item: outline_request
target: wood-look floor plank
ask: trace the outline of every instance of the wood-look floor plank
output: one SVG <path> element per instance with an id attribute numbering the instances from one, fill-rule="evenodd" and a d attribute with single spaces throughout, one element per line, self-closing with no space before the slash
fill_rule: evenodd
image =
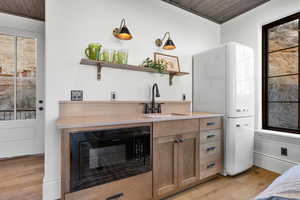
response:
<path id="1" fill-rule="evenodd" d="M 42 200 L 42 183 L 44 167 L 44 160 L 42 156 L 27 156 L 29 157 L 24 157 L 5 160 L 0 160 L 0 200 Z"/>
<path id="2" fill-rule="evenodd" d="M 177 195 L 168 199 L 169 200 L 197 200 L 201 199 L 210 200 L 249 200 L 257 195 L 276 179 L 279 175 L 273 172 L 257 167 L 253 167 L 252 169 L 240 175 L 232 177 L 228 177 L 218 176 L 217 178 L 205 183 L 199 185 L 191 189 Z"/>
<path id="3" fill-rule="evenodd" d="M 227 177 L 219 176 L 215 179 L 197 186 L 170 198 L 167 200 L 197 200 L 201 199 L 210 200 L 248 200 L 255 196 L 268 186 L 274 179 L 278 177 L 278 174 L 254 166 L 252 169 L 240 175 L 233 177 Z M 44 162 L 43 156 L 30 156 L 28 157 L 18 158 L 0 161 L 0 200 L 42 200 L 42 185 Z"/>

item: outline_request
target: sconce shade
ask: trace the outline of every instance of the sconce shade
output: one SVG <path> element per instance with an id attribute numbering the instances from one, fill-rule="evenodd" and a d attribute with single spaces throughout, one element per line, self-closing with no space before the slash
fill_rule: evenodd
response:
<path id="1" fill-rule="evenodd" d="M 123 40 L 131 40 L 133 37 L 130 32 L 128 28 L 127 29 L 125 19 L 122 19 L 121 23 L 119 28 L 115 28 L 113 31 L 113 35 L 117 38 Z"/>
<path id="2" fill-rule="evenodd" d="M 132 39 L 132 36 L 130 32 L 126 26 L 123 26 L 120 31 L 118 35 L 118 38 L 124 40 L 128 40 Z"/>
<path id="3" fill-rule="evenodd" d="M 176 47 L 173 41 L 169 38 L 166 42 L 163 47 L 163 49 L 168 50 L 172 50 L 176 48 Z"/>
<path id="4" fill-rule="evenodd" d="M 172 40 L 169 32 L 166 32 L 163 37 L 162 39 L 157 39 L 156 38 L 155 43 L 157 47 L 161 47 L 163 43 L 163 42 L 167 37 L 167 39 L 162 48 L 166 50 L 172 50 L 176 48 L 176 47 L 173 41 Z"/>

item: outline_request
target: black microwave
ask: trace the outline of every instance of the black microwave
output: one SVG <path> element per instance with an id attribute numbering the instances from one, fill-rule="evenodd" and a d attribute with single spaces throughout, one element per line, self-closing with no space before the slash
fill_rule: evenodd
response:
<path id="1" fill-rule="evenodd" d="M 140 127 L 124 128 L 108 130 L 90 131 L 77 132 L 71 134 L 71 155 L 70 188 L 70 193 L 91 187 L 122 179 L 151 171 L 152 169 L 151 146 L 151 130 L 150 126 L 142 126 Z"/>

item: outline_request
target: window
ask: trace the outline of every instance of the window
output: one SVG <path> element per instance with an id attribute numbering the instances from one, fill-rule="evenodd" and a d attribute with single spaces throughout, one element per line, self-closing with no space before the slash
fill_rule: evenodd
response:
<path id="1" fill-rule="evenodd" d="M 0 120 L 17 120 L 36 119 L 36 79 L 37 57 L 37 43 L 36 39 L 12 36 L 10 35 L 0 34 Z"/>
<path id="2" fill-rule="evenodd" d="M 299 51 L 299 47 L 300 13 L 288 17 L 263 26 L 263 103 L 263 128 L 265 129 L 289 132 L 296 133 L 300 133 L 300 122 L 299 118 L 300 108 L 299 104 L 300 100 L 299 89 L 299 60 L 300 56 Z"/>

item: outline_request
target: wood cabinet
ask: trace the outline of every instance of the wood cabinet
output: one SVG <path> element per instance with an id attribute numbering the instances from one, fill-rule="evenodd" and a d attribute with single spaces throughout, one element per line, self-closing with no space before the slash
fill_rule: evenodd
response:
<path id="1" fill-rule="evenodd" d="M 146 173 L 120 180 L 97 186 L 71 193 L 66 194 L 65 200 L 152 200 L 152 172 Z"/>
<path id="2" fill-rule="evenodd" d="M 177 136 L 169 136 L 167 137 L 156 138 L 153 145 L 154 149 L 153 169 L 154 177 L 154 196 L 157 197 L 165 195 L 170 193 L 178 188 L 178 144 L 176 141 L 178 140 Z"/>
<path id="3" fill-rule="evenodd" d="M 199 120 L 180 120 L 182 121 L 170 122 L 163 122 L 155 123 L 153 128 L 154 132 L 153 134 L 157 136 L 154 140 L 153 151 L 154 149 L 153 159 L 154 187 L 153 185 L 155 199 L 159 199 L 166 196 L 170 195 L 199 181 L 199 137 L 200 139 L 199 130 Z M 185 127 L 189 127 L 186 129 L 180 128 L 180 123 Z"/>
<path id="4" fill-rule="evenodd" d="M 179 182 L 179 187 L 184 187 L 192 184 L 198 181 L 199 175 L 199 133 L 192 133 L 188 134 L 185 134 L 181 136 L 179 146 L 178 166 Z"/>
<path id="5" fill-rule="evenodd" d="M 222 122 L 221 118 L 208 118 L 206 119 L 201 119 L 200 122 L 200 171 L 200 180 L 204 180 L 207 178 L 217 174 L 221 172 L 223 168 L 223 137 Z"/>

